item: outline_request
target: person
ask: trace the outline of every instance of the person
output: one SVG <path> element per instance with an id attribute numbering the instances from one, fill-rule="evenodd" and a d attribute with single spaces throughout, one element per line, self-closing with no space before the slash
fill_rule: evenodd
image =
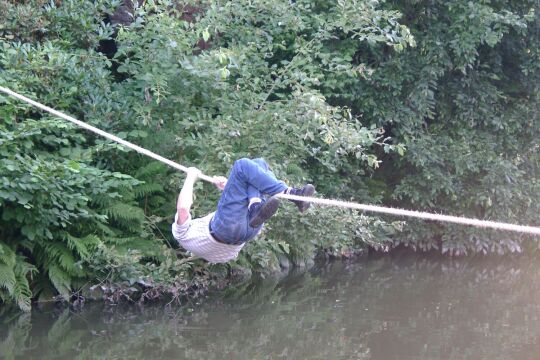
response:
<path id="1" fill-rule="evenodd" d="M 301 196 L 312 196 L 315 191 L 314 185 L 308 184 L 300 188 L 289 187 L 282 181 L 278 180 L 270 170 L 268 165 L 262 158 L 252 159 L 243 158 L 235 161 L 229 175 L 228 179 L 222 176 L 214 177 L 214 183 L 222 192 L 216 211 L 201 218 L 192 219 L 190 211 L 193 200 L 193 187 L 195 182 L 200 174 L 199 170 L 193 167 L 188 169 L 186 178 L 177 200 L 177 210 L 172 227 L 172 234 L 181 246 L 195 255 L 212 263 L 224 263 L 235 259 L 240 251 L 247 242 L 255 238 L 261 231 L 265 222 L 275 214 L 278 209 L 280 202 L 276 194 L 284 193 Z M 305 201 L 290 200 L 296 204 L 300 212 L 305 212 L 311 204 Z"/>

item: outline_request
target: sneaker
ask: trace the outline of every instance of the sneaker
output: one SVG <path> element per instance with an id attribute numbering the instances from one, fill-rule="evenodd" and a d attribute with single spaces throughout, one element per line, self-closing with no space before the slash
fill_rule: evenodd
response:
<path id="1" fill-rule="evenodd" d="M 256 203 L 251 206 L 250 211 L 250 220 L 249 225 L 254 228 L 259 227 L 276 213 L 280 202 L 278 198 L 273 196 L 263 203 Z"/>
<path id="2" fill-rule="evenodd" d="M 289 193 L 290 195 L 303 196 L 308 196 L 308 197 L 312 196 L 315 192 L 315 187 L 311 184 L 307 184 L 303 188 L 297 189 L 299 188 L 292 188 Z M 306 201 L 293 200 L 289 200 L 296 204 L 300 212 L 302 213 L 304 212 L 310 207 L 311 203 Z"/>

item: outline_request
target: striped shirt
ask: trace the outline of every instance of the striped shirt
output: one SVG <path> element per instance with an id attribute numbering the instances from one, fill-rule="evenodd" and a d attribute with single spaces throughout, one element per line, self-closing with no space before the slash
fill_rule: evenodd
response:
<path id="1" fill-rule="evenodd" d="M 192 220 L 191 213 L 184 224 L 180 225 L 177 224 L 178 214 L 175 215 L 175 219 L 172 225 L 172 232 L 173 236 L 183 248 L 197 256 L 206 260 L 211 263 L 224 263 L 235 259 L 245 244 L 233 245 L 223 244 L 215 240 L 210 233 L 209 224 L 215 213 L 213 212 L 204 217 Z"/>

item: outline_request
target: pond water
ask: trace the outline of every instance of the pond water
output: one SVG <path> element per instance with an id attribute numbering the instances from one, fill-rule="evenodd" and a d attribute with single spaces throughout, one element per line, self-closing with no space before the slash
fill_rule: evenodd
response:
<path id="1" fill-rule="evenodd" d="M 108 306 L 101 304 L 86 304 L 82 312 L 54 307 L 34 311 L 31 315 L 4 317 L 0 334 L 0 358 L 41 359 L 103 358 L 109 359 L 349 359 L 540 359 L 540 265 L 537 259 L 517 258 L 429 259 L 409 254 L 348 262 L 334 262 L 303 273 L 293 274 L 281 280 L 269 279 L 232 286 L 197 302 L 182 305 Z"/>

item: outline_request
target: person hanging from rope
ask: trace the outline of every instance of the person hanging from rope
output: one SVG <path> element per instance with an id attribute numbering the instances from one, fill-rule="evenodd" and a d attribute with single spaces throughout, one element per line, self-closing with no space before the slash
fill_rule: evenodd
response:
<path id="1" fill-rule="evenodd" d="M 187 175 L 177 201 L 177 210 L 172 227 L 172 234 L 181 246 L 195 255 L 212 263 L 224 263 L 235 259 L 245 243 L 255 238 L 263 228 L 263 224 L 277 212 L 280 202 L 275 195 L 281 193 L 302 196 L 312 196 L 315 191 L 314 185 L 308 184 L 300 188 L 288 187 L 284 182 L 277 179 L 270 169 L 267 163 L 262 158 L 252 159 L 243 158 L 234 162 L 228 179 L 220 176 L 214 177 L 214 183 L 222 192 L 216 211 L 203 217 L 192 220 L 190 211 L 193 200 L 193 185 L 201 173 L 198 169 L 192 167 L 188 169 Z M 294 200 L 289 200 L 296 204 L 300 212 L 305 212 L 310 206 L 309 202 Z"/>

